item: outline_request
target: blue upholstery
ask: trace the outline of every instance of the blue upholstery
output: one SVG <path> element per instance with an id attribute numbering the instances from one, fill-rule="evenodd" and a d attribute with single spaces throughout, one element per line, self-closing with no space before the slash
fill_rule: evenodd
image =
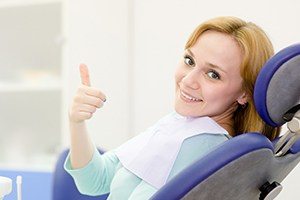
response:
<path id="1" fill-rule="evenodd" d="M 282 65 L 283 64 L 292 58 L 298 55 L 300 55 L 300 44 L 296 44 L 288 47 L 282 50 L 270 59 L 268 61 L 262 69 L 259 74 L 256 81 L 255 85 L 260 86 L 255 88 L 254 94 L 255 106 L 258 112 L 261 116 L 264 121 L 270 125 L 275 127 L 283 125 L 277 123 L 273 121 L 269 114 L 268 108 L 266 104 L 267 102 L 267 91 L 270 81 L 275 73 Z"/>
<path id="2" fill-rule="evenodd" d="M 290 153 L 292 154 L 296 154 L 300 152 L 300 140 L 296 140 L 298 141 L 290 148 Z"/>
<path id="3" fill-rule="evenodd" d="M 67 156 L 69 152 L 69 150 L 64 150 L 60 155 L 56 164 L 53 180 L 53 188 L 52 199 L 55 200 L 103 200 L 107 199 L 108 194 L 99 196 L 89 196 L 81 194 L 77 189 L 73 179 L 64 169 L 64 163 Z M 102 150 L 98 149 L 98 150 L 102 155 L 103 151 Z"/>

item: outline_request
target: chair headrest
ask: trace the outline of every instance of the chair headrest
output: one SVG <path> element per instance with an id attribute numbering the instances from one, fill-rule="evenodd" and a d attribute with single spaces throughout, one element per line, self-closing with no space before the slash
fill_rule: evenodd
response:
<path id="1" fill-rule="evenodd" d="M 280 126 L 285 123 L 283 116 L 286 112 L 296 105 L 300 104 L 300 44 L 295 44 L 283 49 L 269 59 L 261 70 L 258 76 L 255 84 L 254 93 L 254 98 L 255 106 L 259 114 L 264 121 L 268 124 L 274 127 Z"/>

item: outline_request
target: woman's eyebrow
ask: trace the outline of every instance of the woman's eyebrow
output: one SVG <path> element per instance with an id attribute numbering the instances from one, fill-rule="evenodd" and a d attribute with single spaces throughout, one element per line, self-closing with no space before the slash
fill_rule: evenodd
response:
<path id="1" fill-rule="evenodd" d="M 190 49 L 186 49 L 186 50 L 192 57 L 196 57 L 194 55 Z"/>
<path id="2" fill-rule="evenodd" d="M 218 66 L 211 63 L 207 63 L 205 64 L 215 69 L 217 69 L 225 73 L 227 73 L 225 70 Z"/>
<path id="3" fill-rule="evenodd" d="M 217 69 L 225 73 L 228 73 L 226 71 L 217 65 L 207 62 L 206 61 L 205 65 L 210 66 L 212 68 Z M 190 49 L 186 49 L 187 53 L 188 52 L 194 59 L 195 57 L 191 50 Z"/>

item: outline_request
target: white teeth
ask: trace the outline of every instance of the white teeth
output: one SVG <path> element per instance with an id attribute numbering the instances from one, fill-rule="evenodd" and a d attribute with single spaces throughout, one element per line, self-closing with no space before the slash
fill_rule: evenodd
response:
<path id="1" fill-rule="evenodd" d="M 181 91 L 181 94 L 186 98 L 193 101 L 200 101 L 200 99 L 195 98 L 188 95 Z"/>

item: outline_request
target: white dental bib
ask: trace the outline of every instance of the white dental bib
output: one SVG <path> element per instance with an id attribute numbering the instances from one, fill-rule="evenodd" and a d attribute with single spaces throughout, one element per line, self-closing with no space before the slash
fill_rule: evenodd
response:
<path id="1" fill-rule="evenodd" d="M 185 117 L 173 112 L 160 120 L 144 132 L 131 139 L 116 149 L 115 152 L 120 161 L 125 168 L 149 184 L 158 189 L 162 187 L 166 182 L 184 140 L 190 137 L 204 133 L 221 134 L 228 134 L 226 130 L 224 129 L 209 117 L 201 117 L 197 118 L 189 117 Z"/>

